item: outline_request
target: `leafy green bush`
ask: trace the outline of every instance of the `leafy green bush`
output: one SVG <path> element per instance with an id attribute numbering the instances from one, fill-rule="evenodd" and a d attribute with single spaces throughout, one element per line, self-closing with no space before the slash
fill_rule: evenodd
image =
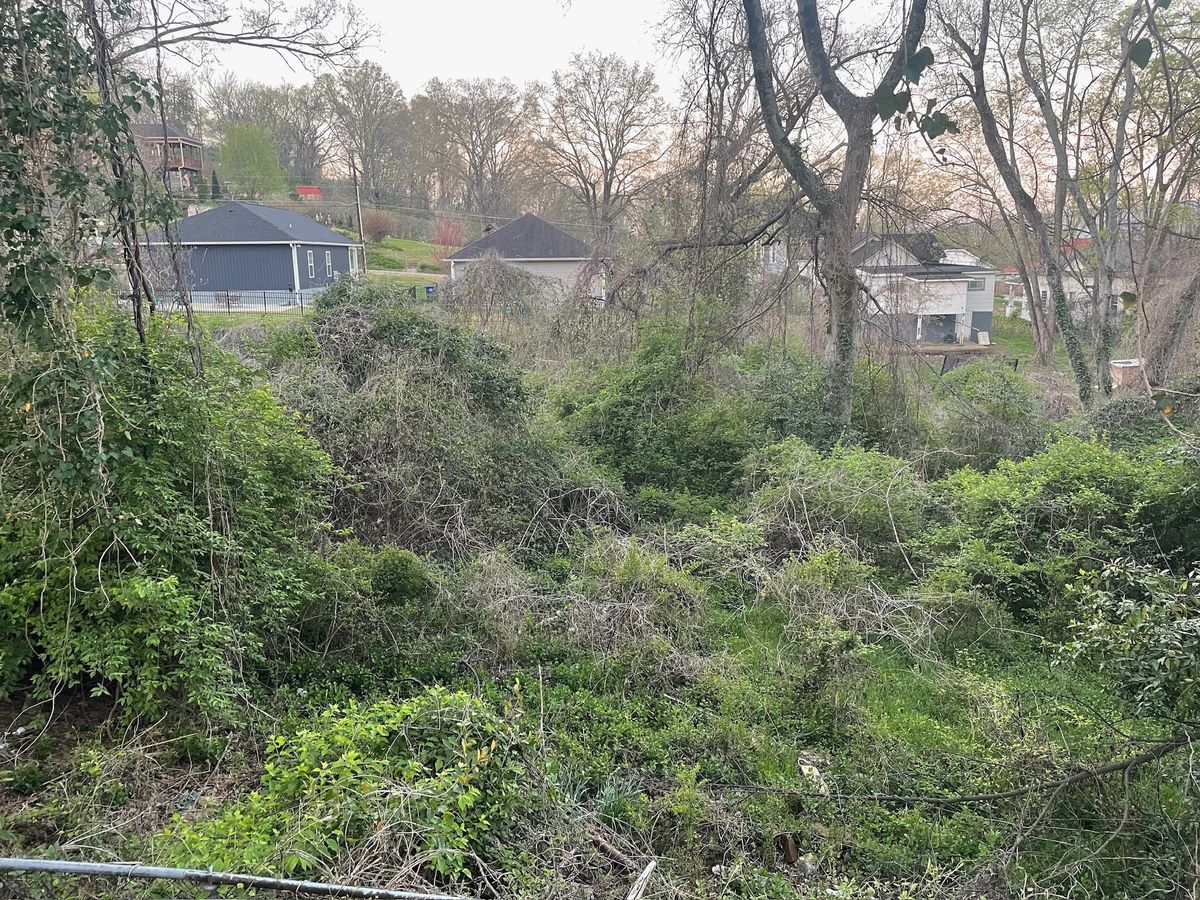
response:
<path id="1" fill-rule="evenodd" d="M 922 508 L 925 486 L 909 463 L 874 450 L 838 447 L 825 457 L 794 437 L 757 453 L 750 461 L 749 484 L 756 489 L 749 500 L 749 517 L 762 523 L 769 547 L 781 555 L 806 552 L 825 543 L 828 535 L 836 535 L 853 545 L 857 558 L 873 561 L 900 575 L 905 569 L 903 544 L 920 532 L 924 519 Z"/>
<path id="2" fill-rule="evenodd" d="M 935 468 L 945 471 L 968 464 L 979 470 L 991 469 L 1001 458 L 1024 458 L 1040 446 L 1045 429 L 1040 419 L 1033 384 L 1000 362 L 976 362 L 956 368 L 940 380 L 937 393 L 941 401 L 937 426 L 936 446 L 945 453 L 934 458 Z"/>
<path id="3" fill-rule="evenodd" d="M 764 556 L 766 541 L 761 522 L 743 520 L 735 516 L 714 514 L 707 525 L 688 524 L 671 537 L 670 552 L 678 566 L 693 575 L 704 578 L 714 596 L 731 603 L 753 599 L 769 578 L 769 566 Z"/>
<path id="4" fill-rule="evenodd" d="M 382 548 L 376 553 L 371 565 L 370 579 L 372 589 L 381 602 L 390 605 L 418 604 L 427 601 L 432 588 L 431 577 L 428 566 L 415 554 L 408 549 L 390 546 Z"/>
<path id="5" fill-rule="evenodd" d="M 643 650 L 657 637 L 685 645 L 694 644 L 697 634 L 696 615 L 705 598 L 699 581 L 672 566 L 666 555 L 648 550 L 635 538 L 623 538 L 611 533 L 596 533 L 584 549 L 578 567 L 568 586 L 581 597 L 571 611 L 570 629 L 573 640 L 583 646 L 598 650 Z M 654 649 L 659 656 L 671 650 L 671 643 L 659 641 Z"/>
<path id="6" fill-rule="evenodd" d="M 473 860 L 495 860 L 497 844 L 531 808 L 526 782 L 526 741 L 516 713 L 504 714 L 479 698 L 435 687 L 410 700 L 328 708 L 313 725 L 269 740 L 260 787 L 209 818 L 192 824 L 179 819 L 158 839 L 157 855 L 162 860 L 183 865 L 270 874 L 307 874 L 324 870 L 341 855 L 357 848 L 377 846 L 401 857 L 425 857 L 429 873 L 455 882 L 473 877 Z"/>
<path id="7" fill-rule="evenodd" d="M 900 364 L 879 364 L 862 355 L 856 362 L 852 380 L 851 430 L 839 437 L 844 444 L 857 444 L 889 454 L 906 456 L 924 444 L 928 423 L 922 414 L 914 376 Z"/>
<path id="8" fill-rule="evenodd" d="M 1194 571 L 1184 577 L 1128 559 L 1116 559 L 1100 569 L 1084 572 L 1069 588 L 1077 608 L 1076 618 L 1071 624 L 1072 639 L 1065 649 L 1069 656 L 1092 660 L 1131 696 L 1142 711 L 1165 714 L 1193 721 L 1200 710 L 1200 572 Z"/>
<path id="9" fill-rule="evenodd" d="M 632 491 L 644 488 L 686 493 L 693 515 L 723 506 L 736 489 L 744 456 L 761 443 L 766 433 L 759 407 L 745 396 L 721 392 L 701 373 L 696 372 L 679 333 L 666 329 L 645 332 L 631 363 L 610 367 L 595 377 L 568 386 L 557 396 L 557 405 L 569 432 L 594 452 L 599 462 L 617 472 Z M 672 508 L 670 500 L 657 508 L 660 513 Z M 654 512 L 655 506 L 645 501 L 642 509 Z M 708 500 L 702 507 L 689 498 Z"/>
<path id="10" fill-rule="evenodd" d="M 271 382 L 280 399 L 303 417 L 309 429 L 348 478 L 332 491 L 334 521 L 368 543 L 399 545 L 444 558 L 465 557 L 510 541 L 518 551 L 545 551 L 581 524 L 625 518 L 617 494 L 586 456 L 533 416 L 521 375 L 498 346 L 418 312 L 385 290 L 336 286 L 322 294 L 323 309 L 310 325 L 317 351 L 271 369 Z"/>
<path id="11" fill-rule="evenodd" d="M 206 377 L 197 378 L 188 344 L 164 326 L 153 328 L 144 349 L 125 315 L 99 300 L 78 310 L 76 338 L 55 350 L 22 350 L 0 381 L 0 442 L 6 449 L 0 499 L 0 693 L 8 694 L 29 676 L 39 697 L 76 684 L 114 697 L 125 714 L 159 715 L 171 700 L 211 714 L 226 709 L 233 681 L 231 665 L 250 671 L 262 662 L 265 643 L 285 637 L 298 602 L 311 592 L 304 579 L 303 554 L 324 522 L 324 488 L 330 475 L 329 460 L 247 370 L 211 344 L 204 346 Z"/>
<path id="12" fill-rule="evenodd" d="M 1057 610 L 1055 629 L 1064 623 L 1060 606 L 1066 586 L 1081 568 L 1100 560 L 1114 559 L 1152 537 L 1146 513 L 1168 487 L 1167 468 L 1159 461 L 1135 458 L 1100 444 L 1066 436 L 1050 445 L 1044 452 L 1020 462 L 1002 461 L 993 472 L 984 474 L 971 469 L 960 470 L 938 484 L 934 496 L 942 512 L 943 525 L 921 542 L 950 580 L 987 589 L 1016 613 Z"/>
<path id="13" fill-rule="evenodd" d="M 828 450 L 841 438 L 841 428 L 831 414 L 826 400 L 828 389 L 827 373 L 823 365 L 810 356 L 791 350 L 775 353 L 765 349 L 753 348 L 747 353 L 746 364 L 752 380 L 749 391 L 763 409 L 765 422 L 778 439 L 794 436 L 819 449 Z"/>

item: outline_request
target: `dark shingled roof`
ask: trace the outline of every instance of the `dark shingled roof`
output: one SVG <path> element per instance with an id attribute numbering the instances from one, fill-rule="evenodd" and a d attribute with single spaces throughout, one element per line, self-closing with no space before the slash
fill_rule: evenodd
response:
<path id="1" fill-rule="evenodd" d="M 463 261 L 475 259 L 492 251 L 504 259 L 564 259 L 571 260 L 590 259 L 594 252 L 589 245 L 531 213 L 527 214 L 470 244 L 446 258 L 453 261 Z"/>
<path id="2" fill-rule="evenodd" d="M 889 242 L 896 244 L 908 252 L 923 264 L 936 263 L 944 257 L 944 249 L 938 240 L 930 234 L 893 233 L 870 237 L 852 253 L 852 263 L 859 266 Z"/>
<path id="3" fill-rule="evenodd" d="M 240 202 L 228 202 L 214 208 L 178 220 L 175 224 L 180 244 L 247 243 L 304 243 L 354 245 L 355 241 L 324 226 L 305 216 L 283 209 Z M 162 230 L 150 231 L 147 240 L 151 243 L 163 241 Z"/>
<path id="4" fill-rule="evenodd" d="M 160 123 L 145 123 L 143 124 L 134 124 L 130 126 L 132 133 L 137 137 L 161 140 L 165 139 L 189 141 L 196 144 L 200 144 L 199 140 L 174 127 L 169 125 L 165 127 Z"/>

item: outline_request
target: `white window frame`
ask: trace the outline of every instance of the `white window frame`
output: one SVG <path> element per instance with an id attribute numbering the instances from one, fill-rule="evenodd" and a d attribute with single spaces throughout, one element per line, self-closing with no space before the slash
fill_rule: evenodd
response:
<path id="1" fill-rule="evenodd" d="M 981 278 L 979 279 L 968 279 L 967 286 L 967 290 L 970 292 L 981 292 L 986 290 L 987 283 L 985 278 Z"/>
<path id="2" fill-rule="evenodd" d="M 308 277 L 311 279 L 315 278 L 315 267 L 314 250 L 307 250 L 306 254 Z"/>
<path id="3" fill-rule="evenodd" d="M 332 254 L 330 250 L 325 250 L 325 261 L 326 277 L 333 277 L 333 269 Z"/>

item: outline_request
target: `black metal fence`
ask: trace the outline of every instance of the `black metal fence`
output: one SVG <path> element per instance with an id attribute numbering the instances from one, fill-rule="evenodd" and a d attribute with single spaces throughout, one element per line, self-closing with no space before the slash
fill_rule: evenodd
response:
<path id="1" fill-rule="evenodd" d="M 227 314 L 254 313 L 261 314 L 300 315 L 311 305 L 314 292 L 268 291 L 217 291 L 213 292 L 193 291 L 187 296 L 194 311 Z M 177 296 L 157 298 L 156 304 L 161 311 L 167 312 L 176 309 L 182 312 L 183 300 Z"/>

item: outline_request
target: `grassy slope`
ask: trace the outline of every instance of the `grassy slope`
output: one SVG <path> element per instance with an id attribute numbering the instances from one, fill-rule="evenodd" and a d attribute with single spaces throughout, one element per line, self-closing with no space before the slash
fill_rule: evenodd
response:
<path id="1" fill-rule="evenodd" d="M 763 598 L 742 610 L 713 599 L 700 614 L 701 643 L 681 660 L 666 646 L 603 659 L 536 638 L 518 650 L 512 667 L 442 676 L 454 686 L 506 704 L 516 699 L 535 732 L 529 758 L 561 792 L 559 802 L 603 824 L 628 845 L 661 855 L 664 877 L 678 885 L 697 884 L 740 857 L 773 856 L 773 835 L 789 834 L 820 870 L 867 881 L 983 864 L 1010 838 L 1004 807 L 947 808 L 839 798 L 870 793 L 951 795 L 1001 791 L 1053 773 L 1048 759 L 1067 769 L 1107 758 L 1114 737 L 1108 722 L 1148 738 L 1093 673 L 1051 665 L 1037 648 L 1017 643 L 959 651 L 936 663 L 919 664 L 886 643 L 864 648 L 834 637 L 832 653 L 810 637 L 789 638 L 785 613 Z M 51 822 L 56 842 L 82 834 L 115 858 L 144 858 L 181 807 L 189 820 L 207 819 L 246 797 L 261 775 L 260 736 L 236 738 L 227 751 L 207 738 L 156 740 L 154 733 L 120 749 L 99 743 L 100 728 L 82 741 L 47 739 L 48 754 L 22 774 L 29 795 L 0 805 L 0 845 L 11 855 L 40 855 Z M 347 687 L 313 682 L 274 708 L 286 735 L 329 702 L 345 701 Z M 1062 848 L 1030 843 L 1022 865 L 1035 872 L 1061 861 Z M 433 675 L 430 669 L 399 689 L 402 696 Z M 739 895 L 769 898 L 780 896 L 760 886 Z M 394 697 L 397 686 L 379 685 L 379 694 Z M 1075 815 L 1070 795 L 1057 801 Z"/>
<path id="2" fill-rule="evenodd" d="M 1020 361 L 1021 370 L 1029 368 L 1043 371 L 1044 367 L 1036 366 L 1034 359 L 1036 350 L 1030 323 L 1018 317 L 1008 317 L 1005 313 L 1005 305 L 998 301 L 995 310 L 990 338 L 993 344 Z M 1051 371 L 1070 373 L 1069 361 L 1061 341 L 1056 340 Z"/>
<path id="3" fill-rule="evenodd" d="M 367 250 L 368 269 L 404 270 L 414 268 L 426 273 L 446 273 L 447 267 L 435 259 L 432 245 L 425 242 L 394 238 L 388 238 L 377 244 L 369 244 Z"/>

